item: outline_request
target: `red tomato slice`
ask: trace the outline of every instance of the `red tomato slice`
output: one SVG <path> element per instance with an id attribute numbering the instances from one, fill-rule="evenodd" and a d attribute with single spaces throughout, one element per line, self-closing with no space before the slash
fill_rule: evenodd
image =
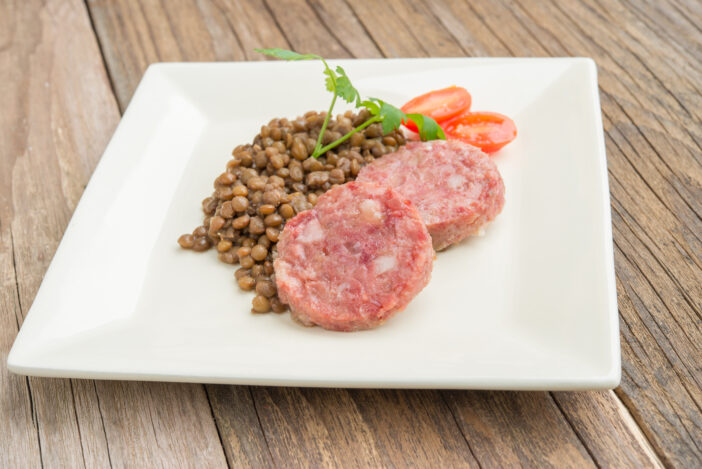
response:
<path id="1" fill-rule="evenodd" d="M 441 125 L 447 135 L 447 138 L 455 138 L 480 148 L 483 152 L 492 153 L 497 151 L 515 139 L 517 135 L 517 129 L 513 120 L 506 116 L 492 112 L 466 112 L 446 122 Z"/>
<path id="2" fill-rule="evenodd" d="M 432 91 L 414 98 L 402 106 L 401 110 L 407 114 L 412 113 L 419 113 L 430 117 L 440 124 L 465 111 L 469 110 L 471 103 L 471 96 L 466 89 L 456 86 L 451 86 L 446 88 Z M 419 131 L 413 121 L 403 122 L 407 128 L 415 132 Z"/>

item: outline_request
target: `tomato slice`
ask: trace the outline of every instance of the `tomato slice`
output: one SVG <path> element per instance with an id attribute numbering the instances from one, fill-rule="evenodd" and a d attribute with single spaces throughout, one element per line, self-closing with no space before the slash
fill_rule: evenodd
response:
<path id="1" fill-rule="evenodd" d="M 515 139 L 517 135 L 517 129 L 513 120 L 506 116 L 492 112 L 466 112 L 442 124 L 441 125 L 449 139 L 452 138 L 458 139 L 475 146 L 487 153 L 492 153 L 497 151 Z"/>
<path id="2" fill-rule="evenodd" d="M 446 88 L 432 91 L 414 98 L 402 106 L 401 110 L 407 114 L 412 113 L 419 113 L 430 117 L 440 124 L 465 111 L 469 110 L 471 103 L 471 96 L 464 87 L 451 86 Z M 419 131 L 413 121 L 403 122 L 407 128 L 415 132 Z"/>

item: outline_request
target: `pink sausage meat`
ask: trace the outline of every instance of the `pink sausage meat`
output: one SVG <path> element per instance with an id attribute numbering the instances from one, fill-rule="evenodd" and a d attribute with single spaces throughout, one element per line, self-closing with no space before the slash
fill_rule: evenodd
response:
<path id="1" fill-rule="evenodd" d="M 416 142 L 410 143 L 393 153 L 386 155 L 363 168 L 356 181 L 371 182 L 392 187 L 416 206 L 424 221 L 432 238 L 434 248 L 438 251 L 467 237 L 479 233 L 482 227 L 495 218 L 500 212 L 504 204 L 504 184 L 494 161 L 476 147 L 454 140 L 444 141 Z"/>
<path id="2" fill-rule="evenodd" d="M 274 264 L 279 298 L 290 306 L 293 316 L 302 323 L 340 331 L 352 331 L 372 328 L 381 324 L 395 313 L 402 310 L 429 282 L 434 255 L 429 234 L 416 208 L 392 189 L 368 183 L 351 182 L 332 189 L 320 197 L 315 208 L 302 212 L 287 223 L 278 243 L 278 256 Z"/>

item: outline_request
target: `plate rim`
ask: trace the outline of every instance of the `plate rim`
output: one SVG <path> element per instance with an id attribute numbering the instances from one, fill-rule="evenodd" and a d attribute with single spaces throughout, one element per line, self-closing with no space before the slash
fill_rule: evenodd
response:
<path id="1" fill-rule="evenodd" d="M 488 63 L 541 62 L 564 61 L 575 63 L 585 63 L 587 68 L 590 99 L 595 120 L 598 156 L 601 160 L 600 182 L 603 192 L 601 212 L 604 226 L 604 246 L 607 259 L 606 280 L 608 295 L 608 306 L 610 358 L 609 371 L 596 376 L 590 375 L 583 378 L 556 378 L 514 379 L 487 377 L 476 377 L 468 380 L 444 379 L 388 379 L 384 381 L 357 379 L 338 380 L 330 379 L 280 379 L 188 374 L 118 372 L 70 368 L 53 368 L 42 366 L 25 353 L 32 348 L 23 338 L 27 329 L 25 325 L 31 316 L 34 305 L 34 300 L 24 319 L 7 357 L 8 370 L 14 373 L 32 376 L 78 378 L 210 383 L 225 384 L 324 387 L 359 387 L 425 389 L 493 389 L 516 390 L 566 390 L 611 389 L 619 385 L 621 378 L 621 349 L 614 260 L 610 194 L 608 176 L 606 150 L 597 75 L 597 66 L 594 60 L 588 57 L 531 57 L 525 58 L 503 57 L 434 57 L 430 58 L 393 58 L 335 59 L 329 60 L 330 64 L 342 64 L 346 62 L 407 62 Z M 101 175 L 104 158 L 119 135 L 124 122 L 135 112 L 132 103 L 138 103 L 156 75 L 185 67 L 192 69 L 215 67 L 278 67 L 284 62 L 267 60 L 263 61 L 224 62 L 162 62 L 149 65 L 118 125 L 103 153 L 74 212 L 78 211 L 90 189 L 96 174 Z M 61 249 L 65 235 L 70 231 L 73 220 L 73 215 L 54 254 Z M 45 279 L 45 275 L 35 297 L 40 294 Z M 46 271 L 51 269 L 52 261 Z"/>

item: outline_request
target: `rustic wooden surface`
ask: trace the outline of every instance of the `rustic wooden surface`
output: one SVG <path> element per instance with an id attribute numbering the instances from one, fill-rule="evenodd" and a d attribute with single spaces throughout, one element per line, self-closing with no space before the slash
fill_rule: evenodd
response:
<path id="1" fill-rule="evenodd" d="M 423 467 L 701 467 L 702 460 L 702 5 L 694 0 L 464 1 L 223 0 L 9 1 L 0 4 L 0 247 L 0 467 L 265 467 L 270 466 Z M 26 378 L 8 373 L 5 359 L 78 199 L 147 65 L 156 61 L 261 60 L 251 49 L 278 46 L 316 52 L 329 57 L 505 56 L 591 56 L 597 61 L 609 167 L 622 345 L 623 377 L 621 387 L 609 392 L 549 393 L 305 389 Z"/>

